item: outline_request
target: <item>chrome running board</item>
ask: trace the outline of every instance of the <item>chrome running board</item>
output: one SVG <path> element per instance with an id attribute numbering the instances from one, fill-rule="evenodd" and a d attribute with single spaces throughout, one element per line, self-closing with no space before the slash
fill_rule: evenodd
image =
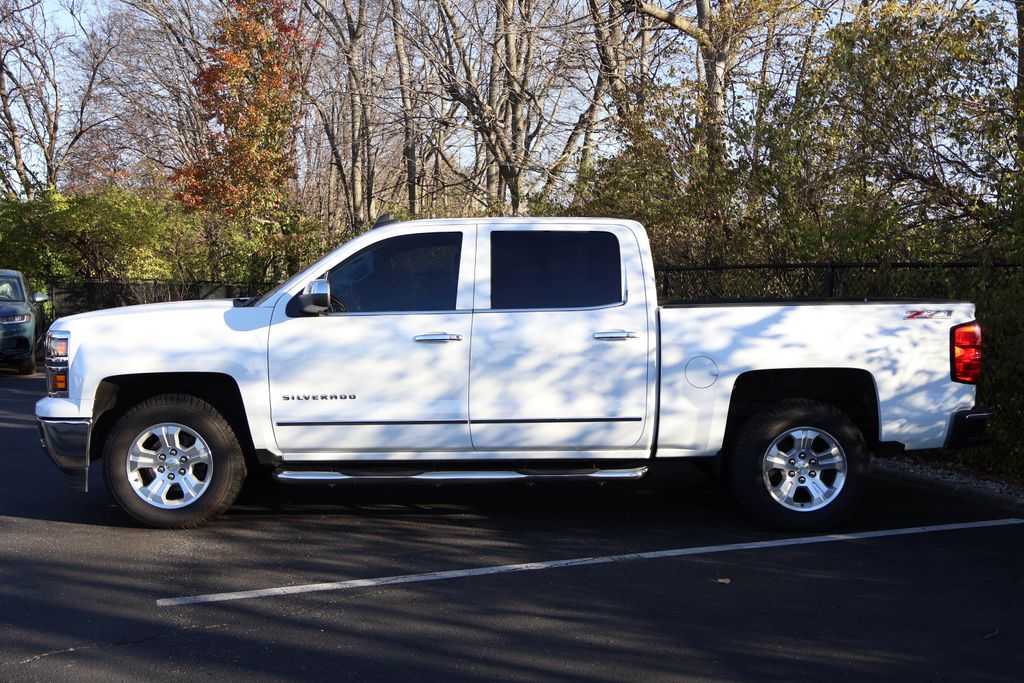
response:
<path id="1" fill-rule="evenodd" d="M 278 481 L 288 483 L 332 484 L 389 483 L 413 483 L 434 484 L 502 482 L 513 481 L 530 483 L 556 481 L 562 482 L 583 481 L 624 481 L 641 479 L 648 470 L 647 465 L 636 468 L 596 470 L 584 472 L 574 471 L 529 472 L 511 471 L 433 471 L 410 474 L 367 473 L 353 474 L 332 471 L 280 470 L 274 472 L 273 477 Z"/>

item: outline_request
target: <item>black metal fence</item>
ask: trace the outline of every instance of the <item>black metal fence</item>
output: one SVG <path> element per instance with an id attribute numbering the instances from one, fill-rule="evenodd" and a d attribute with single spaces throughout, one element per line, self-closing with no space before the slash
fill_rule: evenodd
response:
<path id="1" fill-rule="evenodd" d="M 663 267 L 655 270 L 659 296 L 662 300 L 702 301 L 717 300 L 823 297 L 971 298 L 980 290 L 1001 286 L 1009 278 L 1019 278 L 1024 265 L 1010 263 L 957 261 L 941 263 L 911 262 L 875 263 L 847 263 L 841 262 L 701 265 Z M 155 280 L 98 280 L 55 278 L 45 278 L 54 318 L 95 310 L 136 304 L 199 299 L 222 299 L 256 295 L 273 287 L 272 283 L 177 282 Z"/>
<path id="2" fill-rule="evenodd" d="M 52 306 L 51 313 L 53 319 L 83 312 L 139 304 L 202 299 L 223 299 L 257 295 L 273 285 L 257 284 L 212 282 L 178 282 L 155 280 L 95 280 L 46 278 L 46 289 Z"/>
<path id="3" fill-rule="evenodd" d="M 848 263 L 842 262 L 676 266 L 656 269 L 659 296 L 663 299 L 693 301 L 712 300 L 822 297 L 826 298 L 867 297 L 952 298 L 968 298 L 982 289 L 999 286 L 1008 278 L 1020 277 L 1022 265 L 1002 262 L 975 262 L 958 261 L 941 263 L 914 262 L 866 263 Z"/>

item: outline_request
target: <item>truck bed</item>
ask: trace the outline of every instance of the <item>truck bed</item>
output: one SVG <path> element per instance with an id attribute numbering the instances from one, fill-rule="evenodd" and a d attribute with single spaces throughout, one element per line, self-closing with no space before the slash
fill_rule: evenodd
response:
<path id="1" fill-rule="evenodd" d="M 659 308 L 660 367 L 660 409 L 657 448 L 658 457 L 713 455 L 722 448 L 733 392 L 740 377 L 770 383 L 774 372 L 800 373 L 818 382 L 841 384 L 863 382 L 877 393 L 877 414 L 871 426 L 881 442 L 896 442 L 911 450 L 944 446 L 952 412 L 973 407 L 974 386 L 953 382 L 950 377 L 950 328 L 974 319 L 974 305 L 967 302 L 893 299 L 817 300 L 727 302 L 670 302 Z"/>

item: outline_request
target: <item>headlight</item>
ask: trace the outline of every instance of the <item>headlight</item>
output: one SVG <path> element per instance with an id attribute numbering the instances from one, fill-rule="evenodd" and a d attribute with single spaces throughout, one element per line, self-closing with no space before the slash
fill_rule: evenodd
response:
<path id="1" fill-rule="evenodd" d="M 17 315 L 2 317 L 0 317 L 0 324 L 21 324 L 29 322 L 31 319 L 31 314 L 20 314 L 22 315 Z"/>
<path id="2" fill-rule="evenodd" d="M 52 397 L 68 397 L 68 368 L 69 332 L 52 330 L 47 333 L 46 342 L 46 369 L 48 393 Z"/>
<path id="3" fill-rule="evenodd" d="M 56 331 L 52 330 L 47 333 L 46 342 L 46 354 L 47 360 L 58 360 L 63 359 L 66 363 L 69 349 L 69 333 L 64 331 Z"/>

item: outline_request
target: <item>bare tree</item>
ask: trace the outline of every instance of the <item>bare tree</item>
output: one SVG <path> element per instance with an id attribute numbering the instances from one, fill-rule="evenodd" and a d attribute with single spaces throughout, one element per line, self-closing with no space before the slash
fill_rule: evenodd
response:
<path id="1" fill-rule="evenodd" d="M 463 130 L 471 131 L 481 146 L 485 161 L 474 165 L 475 173 L 482 169 L 484 178 L 470 178 L 477 185 L 482 179 L 486 205 L 495 210 L 495 199 L 506 195 L 510 212 L 518 215 L 524 208 L 524 201 L 558 174 L 597 120 L 596 109 L 590 106 L 600 99 L 602 86 L 590 77 L 591 62 L 585 58 L 589 33 L 585 15 L 575 14 L 571 6 L 556 0 L 497 0 L 490 4 L 435 0 L 432 15 L 421 12 L 419 47 L 424 59 L 428 61 L 445 98 L 457 104 Z"/>
<path id="2" fill-rule="evenodd" d="M 790 9 L 787 3 L 780 3 L 775 0 L 724 0 L 714 3 L 710 0 L 682 0 L 671 10 L 640 0 L 627 0 L 634 11 L 646 15 L 678 30 L 695 41 L 700 56 L 703 80 L 703 114 L 701 123 L 704 130 L 708 153 L 709 170 L 715 172 L 723 163 L 726 156 L 725 137 L 728 84 L 730 73 L 740 59 L 753 34 L 765 27 L 767 21 L 773 14 Z M 693 15 L 684 14 L 693 5 Z"/>
<path id="3" fill-rule="evenodd" d="M 166 176 L 174 170 L 196 162 L 209 146 L 209 129 L 195 85 L 195 77 L 206 62 L 206 47 L 221 6 L 219 0 L 122 0 L 110 13 L 110 30 L 119 36 L 119 47 L 104 68 L 105 86 L 104 108 L 117 119 L 127 163 L 139 162 Z"/>
<path id="4" fill-rule="evenodd" d="M 371 133 L 368 100 L 368 69 L 373 59 L 368 47 L 374 42 L 369 34 L 374 29 L 368 22 L 371 0 L 307 0 L 312 17 L 319 23 L 332 48 L 322 54 L 330 58 L 330 67 L 320 70 L 319 94 L 311 99 L 319 114 L 332 156 L 336 172 L 345 195 L 350 223 L 354 225 L 364 224 L 369 218 L 368 209 L 372 208 L 373 200 L 374 156 L 369 143 Z"/>
<path id="5" fill-rule="evenodd" d="M 82 4 L 67 4 L 63 9 L 75 28 L 63 28 L 53 19 L 53 12 L 42 3 L 17 0 L 2 0 L 0 30 L 0 140 L 11 156 L 0 162 L 0 175 L 6 192 L 31 199 L 38 189 L 56 187 L 71 154 L 86 135 L 104 121 L 93 118 L 91 109 L 101 82 L 101 70 L 114 48 L 114 43 L 110 36 L 97 34 L 86 24 Z"/>

